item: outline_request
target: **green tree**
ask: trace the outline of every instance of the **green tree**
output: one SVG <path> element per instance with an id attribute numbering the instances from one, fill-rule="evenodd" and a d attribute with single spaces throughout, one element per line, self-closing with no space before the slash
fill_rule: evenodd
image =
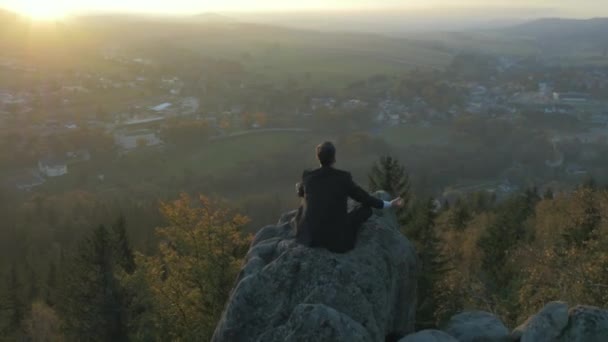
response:
<path id="1" fill-rule="evenodd" d="M 482 253 L 481 267 L 485 280 L 484 284 L 486 292 L 489 293 L 496 310 L 502 311 L 508 321 L 513 321 L 516 317 L 517 308 L 515 307 L 517 291 L 515 277 L 519 270 L 513 265 L 507 262 L 515 249 L 530 233 L 526 227 L 527 220 L 533 216 L 536 205 L 540 199 L 535 189 L 531 189 L 510 199 L 499 208 L 495 218 L 482 234 L 477 243 L 478 247 Z"/>
<path id="2" fill-rule="evenodd" d="M 370 191 L 376 191 L 383 190 L 389 193 L 391 196 L 404 198 L 404 208 L 399 210 L 398 215 L 399 221 L 401 225 L 405 225 L 409 219 L 409 214 L 408 209 L 411 197 L 410 193 L 411 189 L 409 174 L 403 165 L 396 159 L 390 156 L 382 156 L 373 166 L 368 175 Z"/>
<path id="3" fill-rule="evenodd" d="M 435 327 L 437 325 L 440 300 L 442 297 L 440 284 L 443 278 L 444 274 L 448 271 L 447 262 L 442 252 L 441 241 L 437 232 L 435 224 L 436 218 L 435 206 L 433 200 L 429 199 L 416 202 L 413 207 L 411 221 L 407 224 L 404 234 L 414 241 L 417 249 L 420 266 L 420 275 L 418 279 L 418 291 L 416 319 L 416 323 L 417 329 L 426 329 Z"/>
<path id="4" fill-rule="evenodd" d="M 127 235 L 126 222 L 124 215 L 121 215 L 112 227 L 112 236 L 114 251 L 113 251 L 116 264 L 120 266 L 126 273 L 131 274 L 135 271 L 135 257 L 130 242 Z"/>
<path id="5" fill-rule="evenodd" d="M 125 291 L 116 275 L 120 268 L 116 261 L 115 250 L 111 235 L 104 226 L 99 226 L 79 245 L 79 249 L 70 266 L 65 284 L 64 292 L 58 304 L 61 315 L 64 321 L 65 332 L 69 338 L 77 340 L 106 341 L 127 341 L 127 328 L 126 315 L 128 303 L 125 297 Z"/>
<path id="6" fill-rule="evenodd" d="M 468 223 L 472 220 L 473 216 L 466 203 L 462 201 L 457 201 L 453 207 L 449 209 L 448 220 L 449 225 L 454 229 L 461 231 L 465 229 Z"/>
<path id="7" fill-rule="evenodd" d="M 25 316 L 26 312 L 26 305 L 23 290 L 23 284 L 18 273 L 17 265 L 14 262 L 10 267 L 4 292 L 0 298 L 0 334 L 7 336 L 15 336 L 18 334 L 21 323 Z"/>

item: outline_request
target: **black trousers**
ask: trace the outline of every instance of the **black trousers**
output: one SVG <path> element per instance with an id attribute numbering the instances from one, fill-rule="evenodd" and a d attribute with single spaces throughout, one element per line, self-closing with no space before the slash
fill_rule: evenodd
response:
<path id="1" fill-rule="evenodd" d="M 357 237 L 362 225 L 371 217 L 373 213 L 371 208 L 366 206 L 358 206 L 348 213 L 347 218 L 347 223 L 344 242 L 344 251 L 340 251 L 343 253 L 350 251 L 354 248 L 357 240 Z"/>
<path id="2" fill-rule="evenodd" d="M 294 221 L 297 231 L 296 240 L 301 243 L 310 247 L 325 248 L 335 253 L 345 253 L 353 249 L 355 246 L 358 234 L 362 225 L 372 216 L 373 212 L 370 207 L 362 206 L 358 206 L 348 213 L 345 226 L 340 230 L 328 234 L 326 233 L 320 236 L 316 236 L 306 228 L 300 229 L 297 224 L 301 221 L 303 212 L 302 207 L 300 207 Z"/>

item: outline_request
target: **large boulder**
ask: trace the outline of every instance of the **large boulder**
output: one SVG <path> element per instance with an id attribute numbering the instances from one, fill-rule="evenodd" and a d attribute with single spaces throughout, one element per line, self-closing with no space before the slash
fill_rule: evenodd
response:
<path id="1" fill-rule="evenodd" d="M 502 342 L 510 340 L 510 332 L 500 319 L 491 313 L 480 311 L 467 311 L 458 314 L 452 317 L 445 326 L 443 330 L 461 342 Z"/>
<path id="2" fill-rule="evenodd" d="M 521 342 L 553 342 L 560 336 L 568 324 L 569 317 L 567 304 L 563 302 L 550 302 L 538 313 L 536 315 L 532 316 L 524 323 L 515 329 L 513 333 L 514 340 L 517 340 Z"/>
<path id="3" fill-rule="evenodd" d="M 400 342 L 460 342 L 450 335 L 442 331 L 429 329 L 430 330 L 424 330 L 407 336 L 398 341 Z"/>
<path id="4" fill-rule="evenodd" d="M 603 310 L 597 307 L 585 306 L 576 306 L 569 311 L 569 321 L 568 325 L 562 334 L 559 341 L 566 342 L 604 342 L 608 341 L 608 310 Z"/>
<path id="5" fill-rule="evenodd" d="M 365 342 L 384 341 L 386 335 L 393 332 L 406 333 L 413 332 L 415 318 L 416 296 L 417 258 L 413 245 L 399 232 L 396 217 L 391 210 L 375 212 L 373 217 L 362 227 L 355 249 L 345 254 L 335 254 L 323 249 L 314 249 L 297 244 L 294 239 L 293 213 L 283 216 L 278 225 L 264 228 L 256 235 L 246 258 L 246 264 L 241 272 L 213 337 L 214 342 L 258 341 L 262 342 L 283 341 L 360 341 Z"/>

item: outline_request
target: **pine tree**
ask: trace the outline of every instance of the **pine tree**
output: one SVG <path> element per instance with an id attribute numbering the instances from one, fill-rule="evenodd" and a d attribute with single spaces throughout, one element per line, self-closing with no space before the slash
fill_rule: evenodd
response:
<path id="1" fill-rule="evenodd" d="M 441 296 L 439 284 L 447 270 L 447 262 L 442 253 L 441 244 L 435 225 L 436 216 L 434 203 L 430 199 L 416 203 L 412 212 L 412 218 L 405 231 L 406 236 L 414 241 L 417 248 L 420 265 L 420 275 L 418 279 L 418 297 L 416 319 L 417 329 L 424 329 L 436 327 L 438 309 Z"/>
<path id="2" fill-rule="evenodd" d="M 65 323 L 66 334 L 71 338 L 76 340 L 123 341 L 127 340 L 127 331 L 123 312 L 126 310 L 123 297 L 124 291 L 115 275 L 118 268 L 113 255 L 114 248 L 108 230 L 103 226 L 99 226 L 88 238 L 81 243 L 78 253 L 74 259 L 67 280 L 66 287 L 59 304 L 61 313 Z"/>
<path id="3" fill-rule="evenodd" d="M 526 222 L 534 213 L 535 207 L 540 199 L 535 189 L 530 189 L 510 199 L 500 207 L 493 222 L 489 225 L 479 239 L 477 244 L 482 254 L 481 264 L 483 273 L 485 291 L 490 294 L 491 300 L 496 306 L 500 308 L 508 321 L 512 321 L 516 318 L 517 306 L 516 296 L 518 291 L 515 276 L 519 270 L 507 267 L 510 254 L 527 235 Z"/>
<path id="4" fill-rule="evenodd" d="M 56 292 L 58 284 L 57 268 L 54 262 L 50 262 L 49 269 L 47 276 L 44 298 L 45 301 L 48 306 L 53 307 L 56 302 Z"/>
<path id="5" fill-rule="evenodd" d="M 410 192 L 411 188 L 409 175 L 404 166 L 399 163 L 399 161 L 390 156 L 382 156 L 373 166 L 368 176 L 369 182 L 369 191 L 376 191 L 383 190 L 395 197 L 400 196 L 404 201 L 404 207 L 398 211 L 398 217 L 401 225 L 405 225 L 409 219 L 408 209 L 411 196 Z"/>
<path id="6" fill-rule="evenodd" d="M 509 252 L 517 243 L 523 239 L 526 233 L 525 222 L 534 212 L 534 208 L 540 199 L 536 192 L 536 189 L 530 189 L 521 194 L 510 199 L 498 210 L 497 215 L 493 223 L 487 228 L 478 241 L 478 245 L 483 254 L 482 263 L 483 270 L 487 273 L 492 287 L 504 287 L 504 284 L 510 280 L 511 274 L 507 271 L 504 268 Z"/>
<path id="7" fill-rule="evenodd" d="M 4 336 L 15 336 L 19 329 L 26 312 L 26 307 L 22 286 L 17 269 L 17 265 L 13 263 L 10 268 L 5 287 L 5 291 L 0 299 L 0 334 Z"/>
<path id="8" fill-rule="evenodd" d="M 113 241 L 115 262 L 126 272 L 129 274 L 133 273 L 135 269 L 135 259 L 133 251 L 127 236 L 126 221 L 125 217 L 121 215 L 112 227 L 112 237 Z"/>
<path id="9" fill-rule="evenodd" d="M 469 222 L 470 222 L 473 216 L 468 208 L 467 204 L 462 201 L 458 201 L 449 211 L 448 218 L 448 222 L 450 226 L 454 229 L 459 230 L 464 230 Z"/>
<path id="10" fill-rule="evenodd" d="M 399 161 L 389 156 L 382 156 L 373 166 L 368 176 L 369 180 L 369 191 L 376 191 L 383 190 L 394 196 L 402 196 L 405 200 L 409 200 L 410 184 L 409 179 L 409 175 Z"/>

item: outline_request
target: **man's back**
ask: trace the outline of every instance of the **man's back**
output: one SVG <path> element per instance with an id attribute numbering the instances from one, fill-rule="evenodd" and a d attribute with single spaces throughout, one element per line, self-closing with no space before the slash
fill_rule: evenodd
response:
<path id="1" fill-rule="evenodd" d="M 384 204 L 381 200 L 371 196 L 353 182 L 351 174 L 331 167 L 322 167 L 312 171 L 304 172 L 301 184 L 304 200 L 298 220 L 297 240 L 301 243 L 313 247 L 324 247 L 335 252 L 344 252 L 352 248 L 354 243 L 355 228 L 350 225 L 347 204 L 349 196 L 359 202 L 371 212 L 369 207 L 382 208 Z"/>

